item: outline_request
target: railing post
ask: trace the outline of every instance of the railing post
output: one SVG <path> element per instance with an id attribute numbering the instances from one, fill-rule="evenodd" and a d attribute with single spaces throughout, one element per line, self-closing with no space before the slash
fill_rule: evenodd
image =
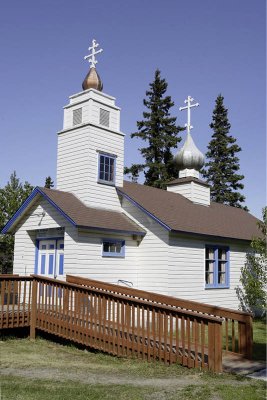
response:
<path id="1" fill-rule="evenodd" d="M 252 359 L 253 345 L 253 322 L 252 317 L 250 314 L 247 318 L 246 329 L 245 327 L 246 343 L 246 356 L 248 359 Z"/>
<path id="2" fill-rule="evenodd" d="M 36 335 L 36 327 L 37 309 L 37 283 L 36 279 L 33 279 L 32 286 L 32 300 L 31 309 L 30 328 L 30 337 L 31 339 L 35 339 Z"/>
<path id="3" fill-rule="evenodd" d="M 210 371 L 217 372 L 217 373 L 222 371 L 222 325 L 221 321 L 211 321 L 209 322 L 208 323 L 208 367 Z"/>
<path id="4" fill-rule="evenodd" d="M 239 353 L 243 355 L 245 357 L 249 359 L 253 358 L 252 357 L 253 339 L 253 333 L 252 316 L 248 315 L 245 322 L 238 322 L 238 333 L 239 349 Z"/>

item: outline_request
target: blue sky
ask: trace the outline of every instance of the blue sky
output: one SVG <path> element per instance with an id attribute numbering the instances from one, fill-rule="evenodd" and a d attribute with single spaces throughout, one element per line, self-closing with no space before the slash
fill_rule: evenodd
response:
<path id="1" fill-rule="evenodd" d="M 141 161 L 138 149 L 140 145 L 136 139 L 130 139 L 130 133 L 136 131 L 136 121 L 142 119 L 143 99 L 157 67 L 169 84 L 167 92 L 176 104 L 172 112 L 181 126 L 186 122 L 186 113 L 178 110 L 189 93 L 200 105 L 192 114 L 193 137 L 200 150 L 205 153 L 212 133 L 209 127 L 216 98 L 220 92 L 224 96 L 233 135 L 242 149 L 240 156 L 240 172 L 244 174 L 246 203 L 253 214 L 259 217 L 266 201 L 266 0 L 189 0 L 172 0 L 98 1 L 78 0 L 31 0 L 19 1 L 10 0 L 1 5 L 0 26 L 0 75 L 1 79 L 0 114 L 1 159 L 0 186 L 5 186 L 13 169 L 22 181 L 27 180 L 34 185 L 44 185 L 45 177 L 51 175 L 55 181 L 56 171 L 57 131 L 62 130 L 63 112 L 62 107 L 68 103 L 68 96 L 81 91 L 81 84 L 88 70 L 89 64 L 83 60 L 92 39 L 96 38 L 104 50 L 98 58 L 97 68 L 104 84 L 104 92 L 116 97 L 116 104 L 121 107 L 121 130 L 126 133 L 125 154 L 125 165 Z"/>

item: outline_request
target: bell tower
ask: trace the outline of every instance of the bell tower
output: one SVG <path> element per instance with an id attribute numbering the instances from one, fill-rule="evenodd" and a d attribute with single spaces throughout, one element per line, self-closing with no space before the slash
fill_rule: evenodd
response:
<path id="1" fill-rule="evenodd" d="M 58 134 L 57 175 L 57 189 L 71 192 L 87 205 L 93 207 L 113 209 L 120 209 L 120 203 L 116 191 L 116 186 L 123 186 L 124 148 L 124 135 L 120 130 L 120 108 L 116 106 L 114 97 L 102 92 L 103 84 L 96 70 L 96 55 L 101 53 L 102 49 L 96 50 L 99 45 L 94 39 L 89 50 L 90 54 L 84 58 L 90 62 L 90 68 L 82 84 L 83 91 L 69 97 L 69 103 L 64 108 L 64 115 L 63 128 Z"/>

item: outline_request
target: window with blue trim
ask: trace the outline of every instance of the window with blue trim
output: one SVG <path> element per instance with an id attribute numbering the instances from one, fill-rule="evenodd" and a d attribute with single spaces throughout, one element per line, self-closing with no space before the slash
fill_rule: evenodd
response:
<path id="1" fill-rule="evenodd" d="M 111 257 L 124 257 L 125 255 L 125 242 L 124 240 L 110 239 L 103 239 L 102 246 L 102 256 Z"/>
<path id="2" fill-rule="evenodd" d="M 108 155 L 106 154 L 101 154 L 100 152 L 99 157 L 99 165 L 98 178 L 98 182 L 103 183 L 111 184 L 115 184 L 115 156 Z"/>
<path id="3" fill-rule="evenodd" d="M 227 247 L 215 246 L 211 246 L 207 245 L 205 249 L 205 288 L 229 288 L 229 248 Z"/>

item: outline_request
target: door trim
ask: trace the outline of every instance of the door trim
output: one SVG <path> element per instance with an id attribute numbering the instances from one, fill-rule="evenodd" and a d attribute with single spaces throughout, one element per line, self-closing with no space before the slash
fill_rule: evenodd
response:
<path id="1" fill-rule="evenodd" d="M 59 240 L 63 240 L 64 243 L 64 237 L 60 236 L 56 237 L 45 237 L 37 238 L 35 244 L 35 257 L 34 274 L 38 275 L 38 268 L 39 250 L 39 245 L 40 241 L 47 240 L 54 240 L 56 241 L 55 252 L 55 261 L 56 263 L 57 249 L 57 243 Z"/>

